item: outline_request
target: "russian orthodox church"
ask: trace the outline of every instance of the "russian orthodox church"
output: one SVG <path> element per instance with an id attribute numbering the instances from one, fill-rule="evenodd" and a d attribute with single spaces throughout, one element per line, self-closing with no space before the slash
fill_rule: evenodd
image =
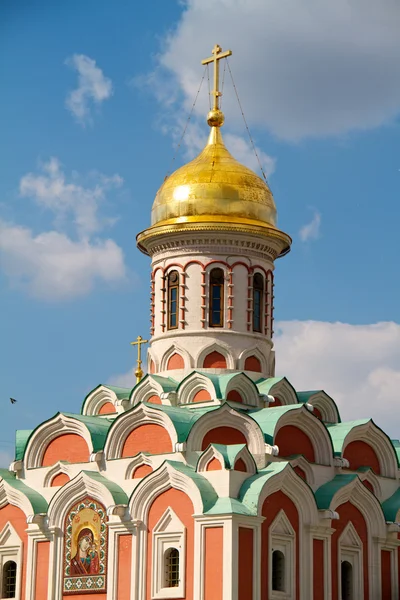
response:
<path id="1" fill-rule="evenodd" d="M 219 107 L 218 60 L 227 54 L 215 47 L 212 59 L 216 74 L 214 105 L 208 116 L 210 134 L 206 147 L 196 158 L 169 176 L 158 191 L 152 209 L 151 226 L 136 237 L 139 249 L 151 258 L 150 334 L 146 375 L 142 378 L 140 353 L 135 387 L 128 389 L 100 384 L 85 397 L 80 414 L 58 413 L 31 431 L 17 431 L 15 461 L 0 473 L 0 597 L 22 600 L 231 600 L 388 600 L 399 599 L 400 559 L 400 530 L 399 441 L 390 439 L 371 419 L 342 422 L 336 402 L 323 390 L 296 390 L 285 377 L 276 377 L 273 343 L 273 277 L 275 261 L 290 251 L 291 237 L 277 228 L 275 202 L 266 182 L 231 156 L 220 135 L 224 117 Z"/>

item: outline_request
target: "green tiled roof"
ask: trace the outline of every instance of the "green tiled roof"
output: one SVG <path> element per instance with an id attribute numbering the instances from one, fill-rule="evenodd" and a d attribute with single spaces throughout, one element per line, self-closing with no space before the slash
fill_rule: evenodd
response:
<path id="1" fill-rule="evenodd" d="M 128 496 L 120 486 L 114 482 L 97 472 L 93 471 L 83 471 L 84 474 L 94 480 L 104 485 L 110 492 L 114 500 L 115 504 L 128 504 Z"/>
<path id="2" fill-rule="evenodd" d="M 253 513 L 241 502 L 238 499 L 227 497 L 223 498 L 219 498 L 213 506 L 205 513 L 211 515 L 236 514 L 249 516 L 253 516 Z"/>
<path id="3" fill-rule="evenodd" d="M 166 393 L 174 391 L 177 389 L 178 383 L 177 381 L 170 377 L 162 377 L 158 375 L 154 374 L 147 374 L 144 379 L 148 377 L 152 379 L 158 383 L 162 387 L 164 392 Z"/>
<path id="4" fill-rule="evenodd" d="M 147 406 L 155 410 L 159 410 L 167 415 L 171 420 L 177 433 L 178 442 L 182 442 L 186 441 L 191 429 L 197 420 L 207 413 L 219 409 L 221 406 L 212 406 L 204 408 L 186 410 L 178 407 L 147 403 L 143 403 Z"/>
<path id="5" fill-rule="evenodd" d="M 259 471 L 259 473 L 245 480 L 241 487 L 239 497 L 241 501 L 247 508 L 251 514 L 257 514 L 257 510 L 260 493 L 265 483 L 272 477 L 283 471 L 286 468 L 291 468 L 290 464 L 285 461 L 280 462 L 271 462 L 266 468 Z"/>
<path id="6" fill-rule="evenodd" d="M 9 485 L 23 494 L 29 501 L 31 505 L 33 510 L 33 514 L 47 513 L 48 504 L 44 497 L 35 490 L 24 483 L 20 480 L 16 478 L 15 473 L 11 473 L 5 469 L 0 469 L 0 475 L 1 479 L 5 481 L 5 483 Z"/>
<path id="7" fill-rule="evenodd" d="M 347 485 L 359 477 L 355 474 L 338 474 L 331 480 L 321 486 L 315 493 L 315 498 L 319 509 L 329 509 L 332 499 L 336 492 L 344 486 Z"/>
<path id="8" fill-rule="evenodd" d="M 16 460 L 22 460 L 24 455 L 28 440 L 33 431 L 34 430 L 17 430 L 16 433 L 15 459 Z"/>
<path id="9" fill-rule="evenodd" d="M 223 397 L 220 384 L 220 378 L 225 377 L 216 374 L 203 372 L 199 370 L 193 370 L 190 374 L 185 377 L 178 385 L 177 392 L 180 388 L 188 378 L 192 377 L 194 373 L 199 374 L 210 380 L 214 387 L 217 400 L 218 399 L 222 399 Z"/>
<path id="10" fill-rule="evenodd" d="M 397 439 L 392 439 L 391 442 L 393 446 L 396 453 L 399 464 L 400 464 L 400 441 Z"/>
<path id="11" fill-rule="evenodd" d="M 295 410 L 301 410 L 303 409 L 302 405 L 294 404 L 282 406 L 262 409 L 250 410 L 247 414 L 253 418 L 259 425 L 264 434 L 265 441 L 272 445 L 274 437 L 274 433 L 276 425 L 281 416 L 290 411 Z"/>
<path id="12" fill-rule="evenodd" d="M 305 403 L 309 402 L 309 399 L 316 394 L 323 390 L 313 390 L 311 391 L 304 391 L 296 392 L 297 397 L 299 402 L 301 403 Z"/>
<path id="13" fill-rule="evenodd" d="M 397 514 L 400 508 L 400 488 L 398 488 L 395 493 L 382 503 L 382 508 L 386 521 L 395 522 Z"/>
<path id="14" fill-rule="evenodd" d="M 286 377 L 271 377 L 273 378 L 261 379 L 257 381 L 256 380 L 256 385 L 260 393 L 268 395 L 273 386 L 282 381 L 286 381 L 290 387 L 292 387 L 294 394 L 295 390 Z"/>
<path id="15" fill-rule="evenodd" d="M 130 393 L 132 388 L 126 388 L 109 385 L 104 384 L 104 388 L 105 387 L 109 389 L 115 393 L 118 399 L 122 399 L 129 398 Z"/>

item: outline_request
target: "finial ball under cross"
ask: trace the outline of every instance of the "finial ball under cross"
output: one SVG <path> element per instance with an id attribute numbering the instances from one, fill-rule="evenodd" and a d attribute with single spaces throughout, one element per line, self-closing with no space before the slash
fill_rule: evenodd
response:
<path id="1" fill-rule="evenodd" d="M 219 99 L 222 93 L 219 89 L 219 61 L 222 59 L 232 55 L 232 51 L 230 50 L 223 52 L 221 48 L 217 43 L 212 50 L 212 56 L 201 61 L 203 65 L 214 63 L 214 89 L 211 93 L 214 97 L 214 105 L 208 116 L 208 122 L 210 126 L 221 126 L 224 121 L 223 113 L 220 111 L 219 104 Z"/>
<path id="2" fill-rule="evenodd" d="M 143 376 L 143 372 L 141 368 L 142 361 L 141 358 L 141 346 L 144 344 L 148 343 L 148 340 L 144 340 L 140 334 L 135 342 L 131 342 L 131 345 L 137 345 L 138 349 L 137 367 L 135 371 L 136 381 L 138 384 Z"/>

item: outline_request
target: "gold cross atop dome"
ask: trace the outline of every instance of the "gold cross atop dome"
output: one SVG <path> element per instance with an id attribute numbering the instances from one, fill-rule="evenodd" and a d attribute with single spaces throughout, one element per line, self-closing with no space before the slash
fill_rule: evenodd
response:
<path id="1" fill-rule="evenodd" d="M 141 346 L 144 344 L 148 343 L 148 340 L 144 340 L 140 335 L 136 338 L 138 339 L 134 342 L 131 342 L 131 345 L 137 345 L 138 349 L 137 367 L 135 371 L 136 380 L 136 384 L 140 382 L 143 376 L 143 372 L 141 368 L 142 361 L 141 358 Z"/>
<path id="2" fill-rule="evenodd" d="M 203 65 L 214 63 L 214 89 L 211 93 L 214 97 L 214 104 L 212 110 L 208 113 L 207 121 L 210 126 L 217 127 L 221 127 L 224 121 L 224 116 L 219 106 L 219 99 L 222 95 L 222 93 L 219 89 L 219 61 L 222 59 L 232 55 L 232 51 L 230 50 L 223 52 L 221 48 L 217 43 L 212 50 L 212 56 L 201 61 Z"/>

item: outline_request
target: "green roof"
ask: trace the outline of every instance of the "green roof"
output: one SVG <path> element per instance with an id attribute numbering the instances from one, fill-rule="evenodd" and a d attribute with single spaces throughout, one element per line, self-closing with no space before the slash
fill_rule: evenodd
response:
<path id="1" fill-rule="evenodd" d="M 104 386 L 114 392 L 119 400 L 122 399 L 128 399 L 132 388 L 126 388 L 109 385 L 103 384 Z"/>
<path id="2" fill-rule="evenodd" d="M 334 451 L 335 456 L 339 456 L 342 454 L 344 441 L 349 432 L 355 427 L 367 424 L 371 419 L 362 419 L 358 420 L 344 422 L 336 424 L 327 424 L 327 428 L 332 440 Z"/>
<path id="3" fill-rule="evenodd" d="M 157 404 L 143 403 L 147 406 L 155 410 L 159 410 L 167 415 L 171 420 L 177 433 L 178 442 L 183 442 L 187 439 L 191 429 L 197 420 L 207 413 L 214 410 L 218 410 L 221 406 L 212 406 L 204 408 L 185 410 L 181 408 Z"/>
<path id="4" fill-rule="evenodd" d="M 84 470 L 86 471 L 82 471 L 85 475 L 98 482 L 104 485 L 110 492 L 114 500 L 115 504 L 126 504 L 127 506 L 129 500 L 127 495 L 123 489 L 119 485 L 95 471 L 88 471 Z"/>
<path id="5" fill-rule="evenodd" d="M 205 512 L 209 515 L 224 514 L 236 514 L 249 516 L 253 516 L 253 513 L 241 502 L 237 499 L 228 497 L 218 498 L 215 504 L 210 509 Z"/>
<path id="6" fill-rule="evenodd" d="M 24 456 L 25 450 L 30 436 L 34 430 L 17 430 L 16 433 L 15 459 L 16 460 L 22 460 Z"/>
<path id="7" fill-rule="evenodd" d="M 400 488 L 398 488 L 395 493 L 382 503 L 382 508 L 386 521 L 392 522 L 396 521 L 397 512 L 399 511 L 400 507 Z"/>
<path id="8" fill-rule="evenodd" d="M 220 384 L 220 379 L 225 376 L 218 375 L 216 374 L 203 372 L 198 370 L 194 370 L 184 378 L 178 385 L 177 392 L 187 379 L 193 376 L 193 374 L 199 374 L 210 380 L 214 387 L 217 399 L 222 399 L 223 396 Z M 237 373 L 233 374 L 237 376 Z"/>
<path id="9" fill-rule="evenodd" d="M 291 468 L 289 463 L 285 461 L 279 462 L 271 462 L 266 468 L 259 471 L 259 473 L 245 480 L 242 485 L 240 491 L 240 495 L 239 497 L 241 501 L 247 508 L 251 514 L 257 514 L 258 503 L 261 490 L 266 482 L 272 477 L 283 471 L 286 468 Z"/>
<path id="10" fill-rule="evenodd" d="M 253 418 L 257 422 L 264 434 L 265 441 L 271 445 L 273 444 L 275 427 L 281 416 L 290 411 L 295 410 L 301 410 L 303 405 L 294 404 L 283 406 L 252 410 L 251 410 L 246 413 Z"/>
<path id="11" fill-rule="evenodd" d="M 296 393 L 295 390 L 286 377 L 271 377 L 273 378 L 269 378 L 265 379 L 263 378 L 257 381 L 256 380 L 256 385 L 260 393 L 267 395 L 269 394 L 273 386 L 282 381 L 286 381 L 290 387 L 292 387 L 294 393 Z"/>
<path id="12" fill-rule="evenodd" d="M 337 491 L 343 487 L 347 485 L 359 477 L 355 474 L 338 474 L 331 480 L 324 484 L 319 488 L 315 491 L 315 498 L 319 509 L 329 509 L 332 500 Z"/>
<path id="13" fill-rule="evenodd" d="M 0 469 L 0 477 L 9 485 L 23 494 L 29 501 L 31 505 L 33 510 L 33 514 L 47 514 L 48 504 L 44 497 L 40 494 L 34 489 L 28 486 L 20 480 L 16 478 L 15 473 L 11 473 L 5 469 Z"/>
<path id="14" fill-rule="evenodd" d="M 397 439 L 392 439 L 391 441 L 393 446 L 396 453 L 399 464 L 400 464 L 400 441 Z"/>
<path id="15" fill-rule="evenodd" d="M 313 390 L 311 391 L 299 391 L 301 392 L 296 391 L 296 394 L 299 402 L 305 404 L 303 403 L 308 403 L 311 397 L 320 392 L 324 390 Z"/>

